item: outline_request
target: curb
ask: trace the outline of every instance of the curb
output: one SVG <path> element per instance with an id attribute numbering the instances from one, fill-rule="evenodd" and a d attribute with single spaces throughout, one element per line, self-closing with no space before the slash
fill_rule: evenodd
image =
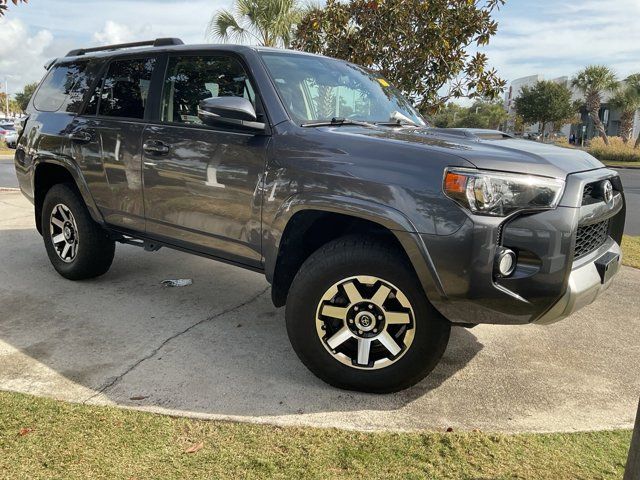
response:
<path id="1" fill-rule="evenodd" d="M 625 169 L 640 170 L 640 166 L 633 166 L 615 165 L 606 165 L 607 167 L 612 168 L 621 169 Z"/>
<path id="2" fill-rule="evenodd" d="M 0 187 L 0 192 L 20 192 L 20 190 L 19 188 L 5 187 Z"/>

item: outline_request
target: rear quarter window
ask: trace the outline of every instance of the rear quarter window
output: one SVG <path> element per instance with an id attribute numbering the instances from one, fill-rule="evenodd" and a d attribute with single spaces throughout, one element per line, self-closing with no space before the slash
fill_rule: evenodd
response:
<path id="1" fill-rule="evenodd" d="M 56 65 L 50 70 L 36 94 L 33 105 L 36 110 L 48 112 L 64 111 L 71 113 L 78 113 L 86 95 L 95 78 L 96 67 L 92 62 L 84 61 Z"/>

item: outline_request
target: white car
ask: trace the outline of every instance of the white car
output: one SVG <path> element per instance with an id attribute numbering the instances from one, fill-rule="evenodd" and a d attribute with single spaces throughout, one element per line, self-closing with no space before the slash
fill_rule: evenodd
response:
<path id="1" fill-rule="evenodd" d="M 5 142 L 9 148 L 16 148 L 18 136 L 18 133 L 14 130 L 7 132 L 4 137 Z"/>

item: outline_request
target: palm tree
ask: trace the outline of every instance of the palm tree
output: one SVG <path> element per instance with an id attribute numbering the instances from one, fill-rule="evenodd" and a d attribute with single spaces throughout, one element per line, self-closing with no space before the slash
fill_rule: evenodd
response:
<path id="1" fill-rule="evenodd" d="M 635 112 L 640 108 L 640 74 L 635 74 L 630 76 L 615 94 L 611 101 L 613 106 L 621 111 L 620 126 L 620 134 L 625 144 L 631 139 L 633 132 Z M 640 144 L 640 137 L 639 135 L 637 144 Z"/>
<path id="2" fill-rule="evenodd" d="M 225 42 L 234 39 L 241 42 L 248 39 L 261 45 L 275 47 L 281 46 L 288 47 L 291 41 L 293 28 L 301 18 L 301 11 L 295 0 L 235 0 L 234 12 L 224 9 L 216 11 L 211 19 L 207 29 L 207 36 Z"/>
<path id="3" fill-rule="evenodd" d="M 626 85 L 630 88 L 635 89 L 635 99 L 640 98 L 640 72 L 635 74 L 631 75 L 626 79 Z M 639 133 L 634 146 L 636 149 L 640 148 L 640 133 Z M 640 104 L 636 108 L 640 108 Z"/>
<path id="4" fill-rule="evenodd" d="M 603 93 L 615 90 L 617 86 L 617 81 L 615 73 L 609 67 L 602 65 L 591 65 L 580 71 L 572 81 L 572 85 L 583 93 L 585 100 L 587 110 L 595 126 L 606 145 L 609 145 L 609 141 L 603 125 L 599 117 L 599 112 L 602 101 Z"/>

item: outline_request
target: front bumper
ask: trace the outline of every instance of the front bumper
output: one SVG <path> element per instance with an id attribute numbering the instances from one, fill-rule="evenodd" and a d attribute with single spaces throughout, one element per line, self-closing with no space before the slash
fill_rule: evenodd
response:
<path id="1" fill-rule="evenodd" d="M 590 304 L 604 291 L 609 288 L 621 264 L 622 254 L 619 245 L 610 238 L 605 245 L 598 251 L 595 260 L 586 262 L 574 267 L 569 276 L 568 285 L 564 294 L 552 308 L 534 322 L 540 324 L 550 324 L 561 320 Z M 614 256 L 614 260 L 609 264 L 609 270 L 605 278 L 596 265 L 598 260 L 609 255 Z"/>
<path id="2" fill-rule="evenodd" d="M 611 279 L 618 269 L 625 210 L 622 187 L 616 172 L 605 168 L 567 176 L 567 188 L 559 205 L 555 210 L 519 215 L 508 219 L 471 216 L 458 231 L 448 236 L 421 235 L 427 248 L 444 291 L 444 295 L 429 297 L 433 305 L 451 322 L 469 324 L 489 323 L 502 324 L 550 323 L 561 319 L 590 303 L 611 284 Z M 576 250 L 578 228 L 604 221 L 608 222 L 609 227 L 605 241 L 587 254 L 583 255 Z M 613 203 L 602 203 L 583 204 L 583 192 L 585 185 L 608 179 L 615 183 L 616 193 Z M 502 245 L 517 252 L 518 260 L 516 271 L 508 278 L 496 278 L 493 261 L 497 251 Z M 603 283 L 596 262 L 607 254 L 619 257 L 616 265 L 612 265 Z"/>

